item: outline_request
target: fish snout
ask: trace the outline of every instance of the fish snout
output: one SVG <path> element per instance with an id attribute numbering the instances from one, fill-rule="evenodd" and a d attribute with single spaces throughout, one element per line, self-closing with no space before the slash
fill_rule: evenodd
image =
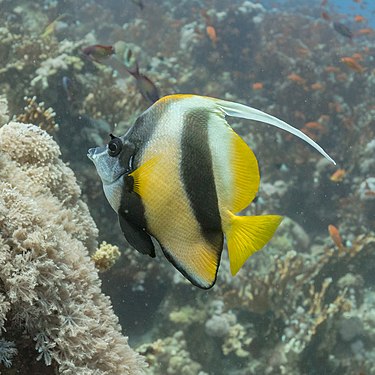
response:
<path id="1" fill-rule="evenodd" d="M 90 148 L 87 153 L 87 157 L 91 160 L 93 161 L 94 160 L 94 156 L 96 151 L 96 148 Z"/>
<path id="2" fill-rule="evenodd" d="M 94 161 L 101 155 L 99 154 L 103 154 L 103 152 L 106 152 L 106 147 L 93 147 L 95 148 L 90 148 L 87 153 L 88 158 L 93 161 Z"/>

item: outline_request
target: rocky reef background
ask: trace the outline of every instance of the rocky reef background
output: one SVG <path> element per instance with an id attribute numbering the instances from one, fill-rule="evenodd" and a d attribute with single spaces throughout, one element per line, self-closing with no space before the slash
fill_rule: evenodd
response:
<path id="1" fill-rule="evenodd" d="M 0 0 L 0 93 L 8 99 L 10 117 L 40 126 L 52 135 L 60 147 L 63 160 L 70 163 L 82 190 L 83 196 L 99 230 L 99 240 L 119 246 L 122 256 L 112 269 L 101 274 L 103 291 L 110 297 L 125 334 L 148 362 L 150 374 L 335 374 L 375 374 L 375 281 L 373 271 L 375 264 L 375 95 L 374 31 L 365 23 L 354 22 L 354 16 L 362 11 L 359 5 L 348 15 L 341 15 L 332 5 L 322 7 L 320 2 L 288 2 L 266 9 L 261 3 L 220 1 L 145 2 L 143 10 L 133 1 L 66 1 L 36 0 L 32 2 Z M 257 154 L 261 170 L 261 185 L 258 198 L 246 212 L 250 214 L 275 213 L 287 216 L 271 243 L 250 259 L 235 278 L 231 278 L 225 251 L 219 272 L 217 285 L 210 291 L 198 290 L 185 281 L 160 253 L 156 260 L 144 257 L 128 247 L 123 238 L 115 215 L 104 198 L 100 181 L 86 154 L 87 148 L 108 142 L 108 133 L 123 134 L 148 104 L 141 96 L 132 77 L 113 69 L 110 63 L 97 64 L 82 56 L 82 48 L 91 44 L 113 44 L 125 42 L 139 62 L 141 71 L 154 81 L 162 94 L 191 93 L 214 96 L 241 102 L 275 115 L 301 129 L 323 146 L 339 164 L 333 167 L 303 142 L 262 124 L 228 120 Z M 332 21 L 345 23 L 354 33 L 352 41 L 334 30 Z M 0 334 L 0 354 L 14 350 L 9 344 L 8 331 Z M 329 236 L 328 225 L 337 226 L 343 244 Z M 356 70 L 342 62 L 345 57 L 352 57 L 359 65 Z M 210 38 L 206 31 L 207 25 L 215 28 L 217 39 Z M 70 80 L 69 91 L 63 84 L 64 76 Z M 322 19 L 322 12 L 328 12 L 331 20 Z M 7 320 L 5 301 L 0 308 Z M 4 364 L 0 358 L 0 370 L 7 374 Z M 46 371 L 55 366 L 56 356 Z M 33 142 L 25 144 L 30 148 L 37 147 Z"/>

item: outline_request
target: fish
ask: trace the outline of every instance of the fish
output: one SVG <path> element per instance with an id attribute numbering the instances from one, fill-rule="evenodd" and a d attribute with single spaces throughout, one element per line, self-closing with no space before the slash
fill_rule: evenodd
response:
<path id="1" fill-rule="evenodd" d="M 102 181 L 104 193 L 111 207 L 117 212 L 121 229 L 129 244 L 141 253 L 156 257 L 155 248 L 161 248 L 168 261 L 195 286 L 207 290 L 215 284 L 225 237 L 227 241 L 231 272 L 234 277 L 248 258 L 265 246 L 274 234 L 282 219 L 280 215 L 246 216 L 235 215 L 250 204 L 256 196 L 260 181 L 258 162 L 253 152 L 237 133 L 227 123 L 226 116 L 249 119 L 266 123 L 285 130 L 304 140 L 332 162 L 336 163 L 321 147 L 299 130 L 273 116 L 245 105 L 214 98 L 188 94 L 175 94 L 161 98 L 138 117 L 126 134 L 118 137 L 113 135 L 106 146 L 89 148 L 87 156 L 93 162 Z"/>
<path id="2" fill-rule="evenodd" d="M 339 250 L 341 252 L 345 251 L 344 250 L 344 246 L 342 241 L 341 236 L 337 227 L 331 224 L 328 227 L 328 231 L 330 236 L 332 240 Z"/>
<path id="3" fill-rule="evenodd" d="M 41 38 L 46 38 L 50 36 L 54 33 L 59 22 L 65 18 L 69 16 L 69 14 L 65 13 L 64 13 L 60 15 L 47 25 L 42 34 L 41 33 Z"/>
<path id="4" fill-rule="evenodd" d="M 131 1 L 141 9 L 139 10 L 143 10 L 144 8 L 144 4 L 142 0 L 133 0 Z"/>
<path id="5" fill-rule="evenodd" d="M 355 15 L 354 20 L 354 21 L 358 23 L 363 22 L 366 20 L 365 17 L 364 17 L 361 15 Z"/>
<path id="6" fill-rule="evenodd" d="M 206 27 L 206 32 L 213 45 L 216 45 L 217 41 L 217 34 L 215 28 L 212 26 L 210 25 Z"/>
<path id="7" fill-rule="evenodd" d="M 346 175 L 346 171 L 343 169 L 338 169 L 330 176 L 330 180 L 333 182 L 342 182 Z"/>
<path id="8" fill-rule="evenodd" d="M 356 35 L 369 35 L 373 33 L 375 31 L 371 28 L 362 28 L 364 29 L 359 29 L 356 33 Z"/>
<path id="9" fill-rule="evenodd" d="M 340 60 L 347 66 L 352 70 L 358 73 L 362 73 L 366 70 L 365 69 L 355 58 L 351 57 L 342 57 Z"/>
<path id="10" fill-rule="evenodd" d="M 351 39 L 352 39 L 353 35 L 354 35 L 352 31 L 345 25 L 339 22 L 333 22 L 333 26 L 334 30 L 343 36 L 348 38 Z"/>
<path id="11" fill-rule="evenodd" d="M 324 20 L 329 21 L 331 20 L 331 18 L 327 12 L 326 11 L 322 11 L 321 16 Z"/>
<path id="12" fill-rule="evenodd" d="M 287 77 L 290 81 L 294 82 L 300 85 L 305 85 L 306 81 L 306 80 L 299 75 L 295 73 L 292 73 L 287 76 Z"/>
<path id="13" fill-rule="evenodd" d="M 256 82 L 252 84 L 252 89 L 256 91 L 257 90 L 262 90 L 264 88 L 264 84 L 261 82 Z"/>
<path id="14" fill-rule="evenodd" d="M 320 82 L 316 82 L 310 85 L 310 86 L 313 91 L 323 91 L 325 88 L 324 84 L 323 84 Z"/>
<path id="15" fill-rule="evenodd" d="M 66 95 L 66 97 L 69 102 L 72 101 L 72 82 L 70 78 L 66 76 L 63 76 L 62 79 L 62 86 L 64 91 Z"/>
<path id="16" fill-rule="evenodd" d="M 98 63 L 102 63 L 102 61 L 106 59 L 115 54 L 115 49 L 113 46 L 109 45 L 105 45 L 95 44 L 96 45 L 91 45 L 82 49 L 82 53 L 89 59 Z"/>
<path id="17" fill-rule="evenodd" d="M 126 70 L 136 79 L 138 89 L 143 97 L 145 99 L 151 103 L 155 103 L 160 97 L 159 92 L 156 86 L 151 79 L 144 75 L 139 72 L 139 66 L 137 61 L 135 61 L 134 68 L 131 68 L 125 65 Z M 132 58 L 130 56 L 129 60 Z"/>

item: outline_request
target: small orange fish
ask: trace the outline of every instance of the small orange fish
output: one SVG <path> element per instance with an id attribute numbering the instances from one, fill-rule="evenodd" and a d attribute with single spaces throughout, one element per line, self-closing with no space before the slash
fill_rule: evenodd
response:
<path id="1" fill-rule="evenodd" d="M 356 35 L 369 35 L 373 33 L 375 31 L 371 28 L 364 28 L 362 29 L 361 29 L 357 31 L 356 30 Z"/>
<path id="2" fill-rule="evenodd" d="M 354 18 L 354 21 L 358 23 L 366 21 L 365 20 L 365 18 L 364 17 L 360 15 L 356 15 Z"/>
<path id="3" fill-rule="evenodd" d="M 323 134 L 325 134 L 327 131 L 326 127 L 320 123 L 315 121 L 311 121 L 304 124 L 303 128 L 300 130 L 303 132 L 307 135 L 314 140 L 319 140 Z"/>
<path id="4" fill-rule="evenodd" d="M 326 66 L 324 70 L 328 73 L 336 73 L 340 72 L 340 69 L 334 66 Z"/>
<path id="5" fill-rule="evenodd" d="M 363 73 L 365 70 L 365 68 L 361 65 L 359 64 L 357 60 L 351 57 L 342 57 L 341 60 L 344 64 L 354 71 L 359 73 Z"/>
<path id="6" fill-rule="evenodd" d="M 314 91 L 323 91 L 325 88 L 323 84 L 319 82 L 318 82 L 311 84 L 311 89 Z"/>
<path id="7" fill-rule="evenodd" d="M 214 45 L 217 43 L 217 36 L 215 28 L 212 26 L 207 26 L 206 28 L 206 32 L 211 41 Z"/>
<path id="8" fill-rule="evenodd" d="M 352 56 L 352 58 L 358 61 L 362 61 L 364 60 L 363 56 L 359 53 L 354 53 Z"/>
<path id="9" fill-rule="evenodd" d="M 330 180 L 334 182 L 339 182 L 343 181 L 343 180 L 346 175 L 346 171 L 343 169 L 338 169 L 330 176 Z"/>
<path id="10" fill-rule="evenodd" d="M 287 77 L 289 80 L 298 84 L 303 85 L 306 83 L 306 80 L 304 79 L 299 75 L 295 73 L 292 73 L 287 76 Z"/>
<path id="11" fill-rule="evenodd" d="M 252 89 L 255 90 L 259 90 L 263 89 L 264 85 L 262 84 L 264 83 L 258 82 L 252 84 Z"/>
<path id="12" fill-rule="evenodd" d="M 314 129 L 322 132 L 326 132 L 326 128 L 320 123 L 315 121 L 313 121 L 305 123 L 304 127 L 308 129 Z"/>
<path id="13" fill-rule="evenodd" d="M 338 228 L 331 224 L 328 227 L 328 231 L 330 236 L 332 240 L 339 250 L 341 253 L 344 249 L 344 246 L 342 242 L 342 241 Z"/>

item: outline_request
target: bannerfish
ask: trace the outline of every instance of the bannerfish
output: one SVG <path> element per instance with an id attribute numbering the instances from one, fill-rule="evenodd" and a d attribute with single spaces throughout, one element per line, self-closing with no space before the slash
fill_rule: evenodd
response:
<path id="1" fill-rule="evenodd" d="M 275 232 L 282 219 L 279 215 L 239 216 L 235 214 L 246 208 L 256 196 L 260 180 L 258 162 L 253 152 L 242 139 L 226 122 L 225 116 L 230 116 L 264 122 L 285 130 L 303 139 L 331 161 L 335 163 L 321 147 L 303 133 L 277 118 L 258 110 L 238 103 L 207 97 L 186 94 L 166 96 L 160 99 L 138 117 L 134 124 L 125 135 L 118 137 L 112 135 L 108 145 L 89 149 L 88 156 L 93 162 L 102 181 L 105 195 L 111 206 L 118 214 L 120 226 L 128 243 L 141 253 L 155 257 L 155 247 L 158 243 L 167 259 L 193 284 L 204 289 L 209 289 L 215 284 L 225 236 L 227 241 L 231 272 L 234 276 L 250 256 L 267 244 Z"/>

